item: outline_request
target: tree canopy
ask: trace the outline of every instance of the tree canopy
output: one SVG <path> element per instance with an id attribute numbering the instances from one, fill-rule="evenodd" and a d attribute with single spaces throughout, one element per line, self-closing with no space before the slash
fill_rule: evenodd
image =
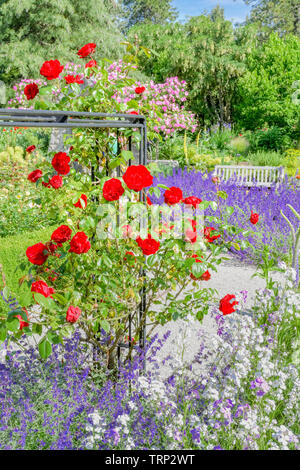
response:
<path id="1" fill-rule="evenodd" d="M 223 10 L 218 7 L 208 16 L 193 17 L 186 23 L 175 23 L 167 25 L 150 25 L 136 26 L 130 30 L 129 36 L 133 37 L 138 34 L 140 41 L 154 52 L 150 58 L 142 58 L 141 62 L 144 72 L 158 81 L 162 81 L 169 76 L 177 76 L 182 80 L 187 80 L 190 93 L 189 103 L 192 109 L 198 116 L 203 123 L 227 122 L 231 121 L 232 101 L 238 79 L 245 71 L 245 64 L 246 54 L 250 52 L 255 35 L 251 28 L 244 28 L 240 31 L 234 29 L 230 21 L 225 20 Z"/>
<path id="2" fill-rule="evenodd" d="M 273 31 L 275 31 L 282 35 L 291 33 L 300 37 L 300 4 L 299 0 L 244 0 L 247 4 L 252 5 L 251 15 L 247 22 L 253 22 L 257 23 L 262 31 L 268 34 Z"/>
<path id="3" fill-rule="evenodd" d="M 101 56 L 113 58 L 119 57 L 121 36 L 116 20 L 118 4 L 110 0 L 42 0 L 23 0 L 19 2 L 12 0 L 1 0 L 0 5 L 0 35 L 1 39 L 0 62 L 0 79 L 9 83 L 18 78 L 34 76 L 44 60 L 57 59 L 64 61 L 76 61 L 76 52 L 84 43 L 93 42 L 97 43 L 97 53 Z"/>
<path id="4" fill-rule="evenodd" d="M 123 0 L 124 10 L 126 21 L 126 30 L 136 24 L 144 23 L 161 24 L 175 19 L 177 15 L 176 9 L 172 7 L 171 0 Z"/>

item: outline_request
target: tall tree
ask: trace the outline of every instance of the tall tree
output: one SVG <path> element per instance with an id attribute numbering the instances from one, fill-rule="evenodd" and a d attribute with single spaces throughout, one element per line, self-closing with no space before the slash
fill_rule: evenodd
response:
<path id="1" fill-rule="evenodd" d="M 172 0 L 123 0 L 125 16 L 126 18 L 126 29 L 128 29 L 134 25 L 140 23 L 145 23 L 162 24 L 166 22 L 175 20 L 177 15 L 177 10 L 171 6 Z"/>
<path id="2" fill-rule="evenodd" d="M 267 34 L 273 31 L 275 31 L 282 35 L 291 33 L 300 37 L 300 4 L 299 0 L 244 0 L 247 4 L 252 5 L 251 15 L 247 22 L 255 22 L 259 24 L 263 31 L 265 31 Z"/>
<path id="3" fill-rule="evenodd" d="M 234 117 L 241 127 L 252 129 L 266 125 L 284 128 L 291 134 L 299 136 L 300 128 L 297 128 L 300 116 L 300 108 L 298 103 L 292 99 L 295 92 L 296 81 L 300 79 L 300 39 L 292 35 L 281 37 L 276 33 L 272 33 L 269 38 L 259 47 L 254 49 L 247 57 L 247 72 L 239 79 L 234 108 Z"/>
<path id="4" fill-rule="evenodd" d="M 97 54 L 111 58 L 118 57 L 120 52 L 119 42 L 122 38 L 116 21 L 118 4 L 112 0 L 23 0 L 19 2 L 12 0 L 0 0 L 0 36 L 1 40 L 0 57 L 0 79 L 9 82 L 21 77 L 35 76 L 44 60 L 57 58 L 62 61 L 75 61 L 78 48 L 89 42 L 95 42 L 97 46 Z"/>
<path id="5" fill-rule="evenodd" d="M 189 105 L 204 124 L 231 122 L 232 102 L 235 92 L 237 80 L 245 71 L 244 61 L 247 53 L 251 50 L 252 32 L 252 27 L 244 28 L 241 32 L 233 27 L 230 21 L 225 20 L 223 10 L 218 7 L 208 16 L 193 17 L 185 24 L 177 23 L 166 25 L 150 25 L 131 28 L 129 38 L 138 35 L 142 44 L 154 51 L 151 57 L 141 59 L 144 72 L 158 81 L 162 81 L 169 76 L 177 76 L 182 80 L 186 80 L 189 88 Z"/>

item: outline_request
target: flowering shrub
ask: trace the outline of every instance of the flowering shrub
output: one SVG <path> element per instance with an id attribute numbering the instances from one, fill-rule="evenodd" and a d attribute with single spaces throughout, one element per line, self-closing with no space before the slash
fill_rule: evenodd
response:
<path id="1" fill-rule="evenodd" d="M 197 125 L 194 114 L 184 109 L 184 104 L 187 99 L 186 81 L 179 81 L 178 77 L 168 78 L 165 83 L 156 84 L 152 81 L 141 87 L 141 83 L 131 80 L 132 84 L 128 86 L 126 81 L 129 71 L 127 62 L 120 61 L 105 64 L 101 72 L 96 61 L 89 61 L 85 65 L 70 63 L 66 63 L 61 71 L 61 67 L 54 70 L 55 76 L 59 81 L 51 91 L 54 97 L 59 97 L 66 83 L 84 84 L 93 87 L 105 77 L 111 85 L 116 85 L 121 80 L 125 81 L 122 89 L 115 92 L 112 97 L 120 106 L 120 111 L 131 111 L 141 114 L 145 112 L 149 121 L 148 126 L 156 132 L 166 136 L 174 134 L 177 130 L 188 130 L 195 133 Z M 13 87 L 16 96 L 7 103 L 11 107 L 20 107 L 25 108 L 32 107 L 31 100 L 38 96 L 38 89 L 48 84 L 48 80 L 36 79 L 24 79 Z M 84 80 L 87 69 L 91 69 L 88 76 L 88 81 Z M 131 70 L 135 70 L 136 66 L 132 63 Z M 136 96 L 140 96 L 140 100 L 136 102 Z M 148 103 L 148 111 L 143 105 Z"/>
<path id="2" fill-rule="evenodd" d="M 200 213 L 210 205 L 214 213 L 217 208 L 216 204 L 204 199 L 199 204 L 183 202 L 181 188 L 163 186 L 153 188 L 151 169 L 141 165 L 132 165 L 127 168 L 127 161 L 135 158 L 127 148 L 129 137 L 139 147 L 141 135 L 132 125 L 133 129 L 119 129 L 119 139 L 115 130 L 79 128 L 69 140 L 70 152 L 54 152 L 46 156 L 38 168 L 33 168 L 27 177 L 31 183 L 42 190 L 41 211 L 56 219 L 57 225 L 50 238 L 28 246 L 25 254 L 29 273 L 20 280 L 28 285 L 28 292 L 19 299 L 19 307 L 10 311 L 7 318 L 1 317 L 2 338 L 8 337 L 17 341 L 24 335 L 39 335 L 39 352 L 44 359 L 51 354 L 52 344 L 61 343 L 73 332 L 76 324 L 83 331 L 87 342 L 97 348 L 101 348 L 107 359 L 107 366 L 114 367 L 117 347 L 129 333 L 129 319 L 133 321 L 131 335 L 141 342 L 146 319 L 155 325 L 185 317 L 190 311 L 201 321 L 208 308 L 208 303 L 214 292 L 201 285 L 221 261 L 223 252 L 233 244 L 229 235 L 225 244 L 223 221 L 218 217 L 210 216 L 209 227 L 201 227 Z M 117 74 L 114 81 L 110 81 L 106 61 L 84 69 L 84 80 L 88 80 L 97 73 L 102 77 L 86 88 L 70 80 L 61 80 L 71 74 L 56 59 L 43 63 L 40 72 L 49 82 L 46 87 L 41 87 L 34 101 L 37 108 L 47 108 L 95 112 L 124 113 L 124 105 L 115 100 L 115 94 L 136 84 L 129 76 L 133 69 L 132 63 L 123 63 L 122 74 L 117 68 L 110 71 Z M 136 96 L 126 103 L 130 115 L 133 108 L 151 116 L 156 105 L 143 99 L 145 87 L 138 86 L 135 92 Z M 165 222 L 166 209 L 171 219 L 179 207 L 185 208 L 185 227 Z M 163 210 L 150 206 L 152 194 L 159 195 L 161 190 L 166 204 Z M 157 219 L 148 224 L 148 213 L 145 227 L 137 221 L 147 209 L 148 205 Z M 243 231 L 227 224 L 225 230 L 235 238 Z M 30 308 L 34 302 L 41 306 L 39 317 L 32 316 Z M 192 280 L 196 283 L 192 293 L 186 293 L 186 287 Z M 79 54 L 92 53 L 94 48 L 90 45 Z M 100 341 L 102 329 L 108 334 L 106 342 Z M 190 255 L 190 251 L 202 258 L 199 264 Z M 84 169 L 78 173 L 73 166 L 74 161 Z M 133 340 L 129 338 L 130 347 L 128 353 L 130 357 L 134 345 Z M 120 220 L 112 238 L 113 226 Z M 31 289 L 38 284 L 44 289 Z M 125 226 L 129 227 L 124 236 L 123 230 Z M 218 234 L 213 233 L 217 224 Z M 202 309 L 194 308 L 201 303 Z M 119 166 L 119 175 L 114 171 Z M 191 192 L 185 196 L 195 196 Z M 160 211 L 164 213 L 161 221 Z"/>

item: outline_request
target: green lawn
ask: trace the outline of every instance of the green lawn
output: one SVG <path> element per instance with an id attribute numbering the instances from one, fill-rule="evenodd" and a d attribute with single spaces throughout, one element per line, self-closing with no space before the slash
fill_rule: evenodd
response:
<path id="1" fill-rule="evenodd" d="M 13 295 L 18 299 L 21 294 L 26 290 L 26 285 L 19 286 L 19 279 L 26 274 L 27 274 L 30 264 L 27 259 L 25 254 L 27 247 L 39 242 L 44 242 L 49 241 L 51 235 L 55 227 L 48 227 L 41 230 L 28 232 L 3 238 L 0 238 L 0 264 L 5 276 L 7 286 Z M 0 296 L 0 312 L 3 311 L 7 312 L 9 309 Z M 3 284 L 2 275 L 0 275 L 0 288 L 3 289 Z M 25 269 L 21 269 L 20 264 L 25 261 Z"/>

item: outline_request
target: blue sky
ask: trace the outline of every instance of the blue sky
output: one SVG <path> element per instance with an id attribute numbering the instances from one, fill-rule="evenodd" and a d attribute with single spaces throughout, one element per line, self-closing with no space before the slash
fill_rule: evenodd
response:
<path id="1" fill-rule="evenodd" d="M 243 21 L 246 17 L 250 10 L 249 6 L 245 4 L 243 0 L 173 0 L 172 2 L 174 7 L 176 7 L 179 12 L 179 18 L 183 19 L 187 16 L 195 16 L 199 15 L 205 11 L 203 10 L 210 11 L 217 5 L 219 5 L 224 9 L 226 18 L 235 22 L 239 22 Z"/>

